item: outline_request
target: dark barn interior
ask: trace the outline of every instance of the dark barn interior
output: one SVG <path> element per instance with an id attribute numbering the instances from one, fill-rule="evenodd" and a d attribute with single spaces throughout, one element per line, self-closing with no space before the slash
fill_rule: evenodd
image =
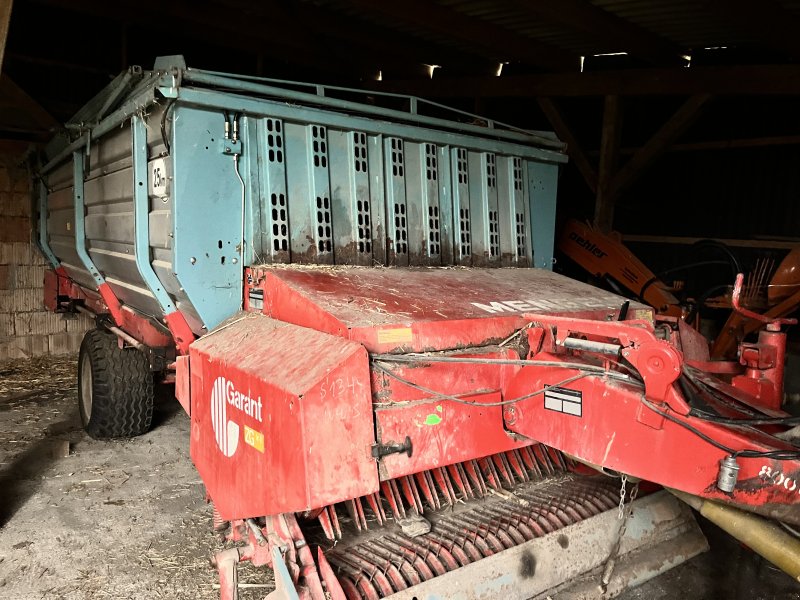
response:
<path id="1" fill-rule="evenodd" d="M 182 55 L 190 68 L 367 90 L 373 106 L 410 110 L 407 94 L 465 111 L 462 121 L 490 128 L 497 121 L 525 130 L 555 132 L 570 160 L 558 172 L 556 232 L 576 220 L 623 243 L 682 302 L 693 306 L 694 325 L 712 341 L 724 331 L 735 273 L 742 272 L 748 285 L 765 289 L 781 263 L 800 243 L 800 0 L 407 0 L 400 2 L 357 0 L 163 0 L 0 0 L 0 359 L 13 366 L 0 370 L 0 477 L 9 497 L 0 499 L 0 597 L 74 598 L 217 597 L 215 573 L 203 564 L 215 540 L 203 528 L 211 516 L 183 445 L 163 431 L 171 427 L 188 439 L 189 427 L 176 403 L 156 405 L 158 459 L 173 482 L 151 476 L 152 490 L 119 497 L 108 491 L 90 495 L 92 485 L 123 484 L 103 444 L 83 438 L 70 394 L 72 361 L 93 321 L 83 315 L 64 322 L 41 305 L 45 263 L 32 234 L 38 210 L 31 200 L 33 166 L 50 139 L 75 140 L 77 130 L 63 127 L 94 95 L 132 65 L 152 70 L 156 56 Z M 619 596 L 623 598 L 800 598 L 800 585 L 763 558 L 699 517 L 712 550 Z M 138 535 L 136 521 L 153 528 L 162 498 L 170 528 L 196 539 L 171 557 L 167 545 L 134 548 L 112 568 L 127 574 L 118 590 L 109 571 L 78 563 L 115 552 L 104 543 L 91 551 L 80 541 L 62 572 L 46 563 L 50 548 L 29 544 L 19 530 L 47 517 L 46 506 L 59 506 L 73 493 L 81 497 L 81 510 L 97 511 L 100 526 L 78 513 L 59 526 L 66 546 L 83 535 Z M 553 270 L 637 300 L 644 300 L 644 287 L 628 289 L 614 272 L 593 272 L 566 253 L 557 236 Z M 800 415 L 800 342 L 796 327 L 788 330 L 784 411 Z M 93 457 L 57 459 L 55 442 L 93 454 L 104 472 L 94 471 Z M 123 528 L 108 511 L 146 501 Z M 14 512 L 39 501 L 41 510 L 15 526 Z M 140 461 L 129 442 L 116 441 L 134 471 Z M 45 408 L 54 397 L 52 421 L 33 416 L 31 405 Z M 241 597 L 262 597 L 268 590 L 253 584 Z M 763 313 L 770 307 L 752 297 L 753 308 Z M 437 107 L 420 104 L 420 110 L 437 117 Z M 77 472 L 82 482 L 59 488 Z M 780 314 L 797 316 L 795 303 Z M 136 570 L 154 571 L 137 582 Z"/>

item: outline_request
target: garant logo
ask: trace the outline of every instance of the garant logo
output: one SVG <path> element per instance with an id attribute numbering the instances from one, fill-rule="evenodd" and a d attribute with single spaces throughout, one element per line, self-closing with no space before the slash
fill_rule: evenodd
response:
<path id="1" fill-rule="evenodd" d="M 255 399 L 236 390 L 232 382 L 223 377 L 218 377 L 214 382 L 211 395 L 211 421 L 217 444 L 222 453 L 227 457 L 232 457 L 238 448 L 240 426 L 232 420 L 228 420 L 227 412 L 228 405 L 262 422 L 262 402 L 260 397 Z"/>

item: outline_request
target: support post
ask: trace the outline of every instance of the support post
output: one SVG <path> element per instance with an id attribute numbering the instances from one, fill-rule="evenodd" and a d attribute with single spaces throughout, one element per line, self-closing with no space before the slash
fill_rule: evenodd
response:
<path id="1" fill-rule="evenodd" d="M 595 206 L 594 226 L 604 233 L 608 233 L 612 230 L 614 207 L 617 196 L 612 184 L 618 161 L 622 120 L 621 103 L 620 97 L 616 95 L 605 96 L 600 152 L 600 157 Z"/>

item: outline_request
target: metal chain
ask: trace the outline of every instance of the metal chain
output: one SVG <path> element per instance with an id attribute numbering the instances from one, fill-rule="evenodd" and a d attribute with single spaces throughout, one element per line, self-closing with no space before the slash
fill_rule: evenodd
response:
<path id="1" fill-rule="evenodd" d="M 622 474 L 621 477 L 620 498 L 618 508 L 618 519 L 622 520 L 624 517 L 624 510 L 626 494 L 626 488 L 628 479 L 626 474 Z"/>
<path id="2" fill-rule="evenodd" d="M 621 474 L 620 498 L 618 509 L 618 520 L 620 521 L 618 531 L 613 544 L 611 552 L 607 560 L 602 574 L 600 587 L 604 595 L 606 592 L 611 579 L 618 556 L 622 540 L 626 532 L 628 523 L 632 514 L 632 504 L 638 495 L 639 487 L 639 481 L 635 482 L 628 494 L 627 487 L 628 479 L 627 475 Z M 626 494 L 628 497 L 628 505 L 625 504 Z"/>

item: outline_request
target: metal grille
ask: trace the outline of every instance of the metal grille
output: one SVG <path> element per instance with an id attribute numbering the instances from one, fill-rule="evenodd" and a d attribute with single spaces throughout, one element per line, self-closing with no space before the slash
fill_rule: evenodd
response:
<path id="1" fill-rule="evenodd" d="M 367 137 L 365 133 L 353 132 L 354 154 L 354 167 L 356 172 L 367 173 Z"/>
<path id="2" fill-rule="evenodd" d="M 373 494 L 326 507 L 317 516 L 325 537 L 337 546 L 325 553 L 348 599 L 379 599 L 406 590 L 427 580 L 552 533 L 616 507 L 619 495 L 614 479 L 596 476 L 580 476 L 569 473 L 571 465 L 565 457 L 547 447 L 536 445 L 381 482 L 380 490 Z M 391 523 L 416 515 L 424 516 L 433 526 L 428 533 L 411 538 Z"/>
<path id="3" fill-rule="evenodd" d="M 312 130 L 313 162 L 315 167 L 327 168 L 327 150 L 326 131 L 325 127 L 313 125 Z"/>
<path id="4" fill-rule="evenodd" d="M 425 144 L 426 162 L 426 176 L 428 181 L 436 181 L 438 176 L 437 169 L 438 171 L 438 165 L 436 151 L 436 145 L 432 144 Z"/>
<path id="5" fill-rule="evenodd" d="M 288 251 L 288 223 L 287 216 L 286 199 L 283 193 L 278 194 L 271 193 L 273 243 L 273 247 L 275 251 Z"/>
<path id="6" fill-rule="evenodd" d="M 494 258 L 499 256 L 499 225 L 498 210 L 488 212 L 489 220 L 489 233 L 490 257 Z"/>
<path id="7" fill-rule="evenodd" d="M 394 206 L 395 232 L 395 254 L 408 254 L 407 216 L 406 213 L 406 207 L 404 202 L 395 201 Z M 391 138 L 391 152 L 392 176 L 399 179 L 404 178 L 404 151 L 403 140 L 396 138 Z"/>
<path id="8" fill-rule="evenodd" d="M 517 212 L 516 215 L 516 235 L 517 257 L 521 259 L 525 257 L 525 217 L 524 213 Z"/>
<path id="9" fill-rule="evenodd" d="M 523 191 L 522 163 L 521 158 L 515 157 L 512 162 L 513 166 L 514 191 Z"/>
<path id="10" fill-rule="evenodd" d="M 495 154 L 491 153 L 487 153 L 486 158 L 486 165 L 487 186 L 490 188 L 496 188 L 496 158 Z"/>
<path id="11" fill-rule="evenodd" d="M 438 206 L 428 206 L 429 226 L 429 252 L 431 256 L 440 254 L 440 227 L 439 210 Z"/>
<path id="12" fill-rule="evenodd" d="M 358 234 L 359 238 L 358 243 L 358 252 L 368 254 L 372 252 L 371 245 L 370 208 L 369 201 L 357 200 L 357 206 Z"/>
<path id="13" fill-rule="evenodd" d="M 463 148 L 457 148 L 457 166 L 458 184 L 468 184 L 468 171 L 467 154 L 467 150 Z"/>
<path id="14" fill-rule="evenodd" d="M 404 177 L 403 141 L 398 138 L 391 138 L 392 158 L 392 174 L 396 177 Z"/>
<path id="15" fill-rule="evenodd" d="M 394 205 L 395 231 L 395 250 L 396 254 L 407 254 L 408 250 L 407 235 L 407 221 L 406 217 L 405 204 L 397 202 Z"/>
<path id="16" fill-rule="evenodd" d="M 332 251 L 332 243 L 331 220 L 330 201 L 328 197 L 318 197 L 316 199 L 317 212 L 318 254 L 329 253 Z"/>
<path id="17" fill-rule="evenodd" d="M 464 257 L 471 255 L 470 223 L 469 208 L 461 207 L 459 213 L 460 244 L 461 250 L 461 256 Z"/>
<path id="18" fill-rule="evenodd" d="M 266 121 L 267 135 L 268 157 L 269 162 L 283 163 L 283 142 L 282 123 L 280 120 L 268 119 Z"/>

